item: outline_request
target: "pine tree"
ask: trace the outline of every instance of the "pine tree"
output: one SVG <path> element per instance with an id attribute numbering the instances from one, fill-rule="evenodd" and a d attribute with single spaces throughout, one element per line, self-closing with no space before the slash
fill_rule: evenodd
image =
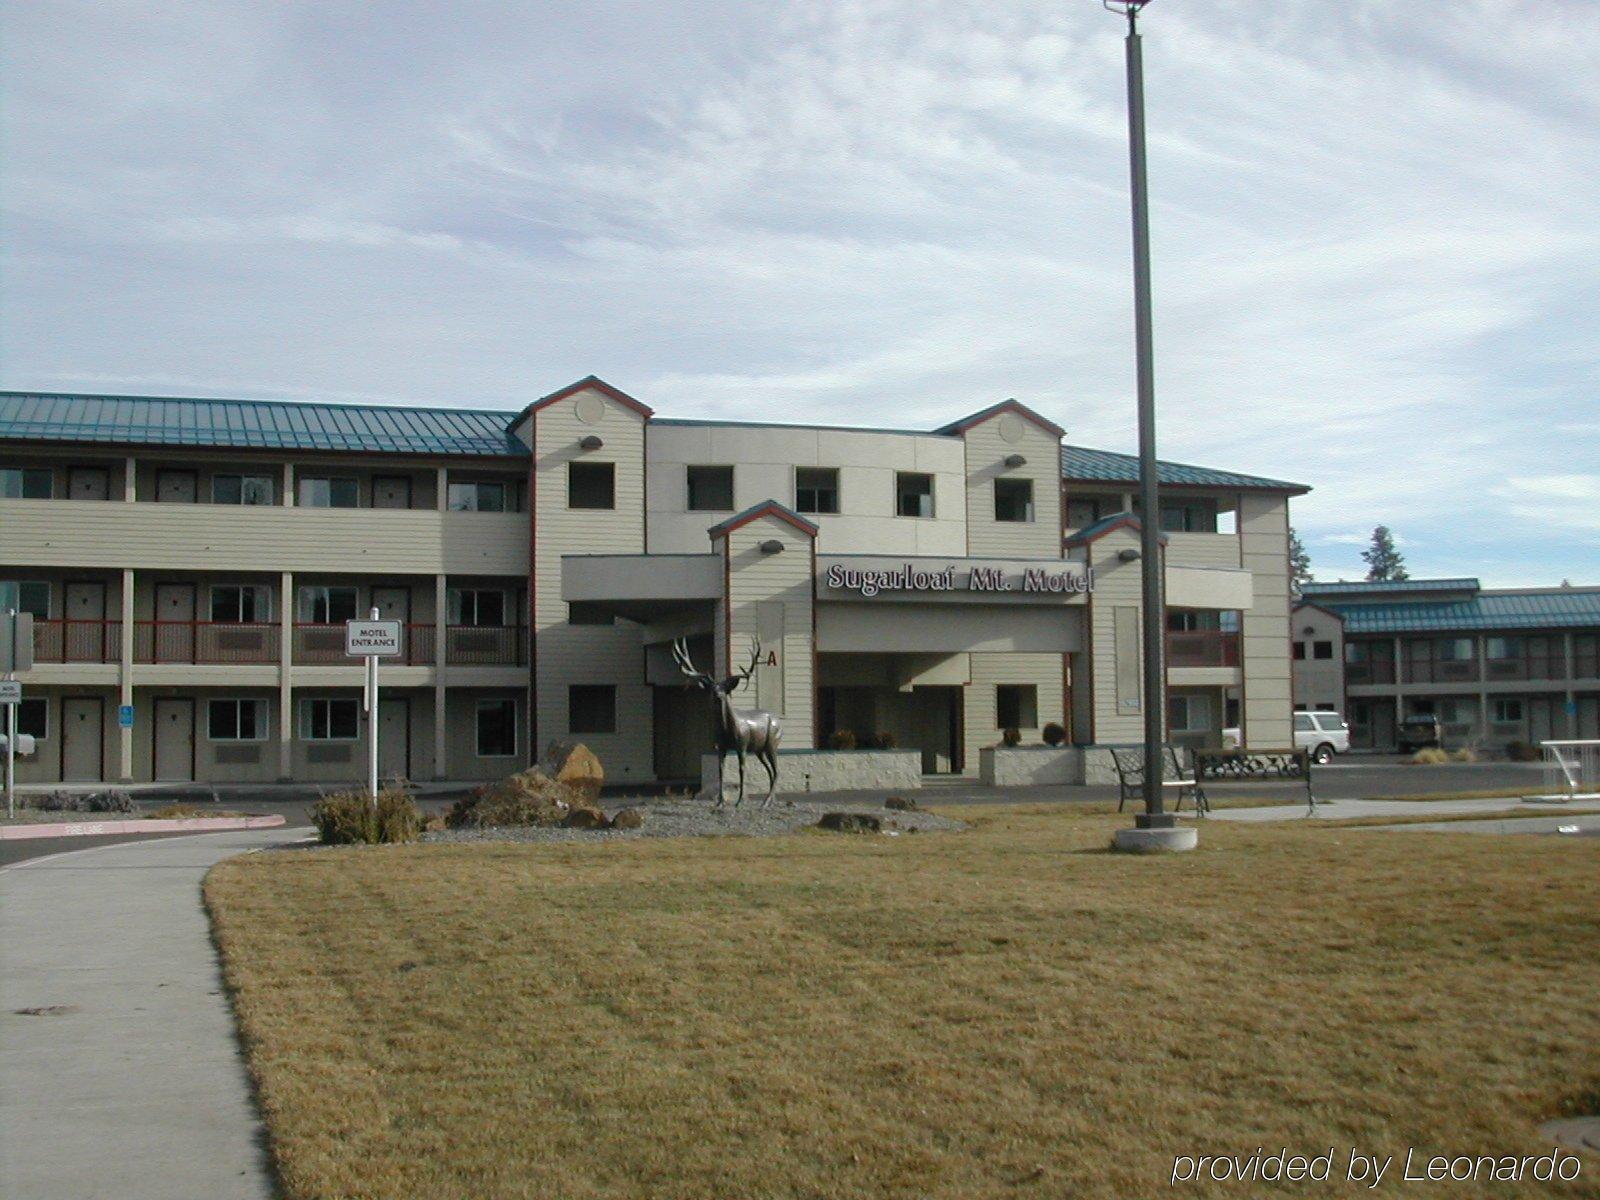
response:
<path id="1" fill-rule="evenodd" d="M 1368 564 L 1367 582 L 1402 581 L 1409 578 L 1403 557 L 1397 549 L 1391 532 L 1387 526 L 1380 525 L 1374 529 L 1370 547 L 1362 552 L 1361 558 Z"/>
<path id="2" fill-rule="evenodd" d="M 1291 588 L 1298 595 L 1305 584 L 1313 581 L 1309 555 L 1295 529 L 1291 526 L 1289 533 L 1289 563 Z"/>

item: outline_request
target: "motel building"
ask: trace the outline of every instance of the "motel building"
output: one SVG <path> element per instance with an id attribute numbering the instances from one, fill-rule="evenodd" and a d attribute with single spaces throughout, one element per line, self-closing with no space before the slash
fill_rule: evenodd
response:
<path id="1" fill-rule="evenodd" d="M 1600 738 L 1600 587 L 1485 589 L 1475 577 L 1374 582 L 1307 582 L 1293 612 L 1293 673 L 1296 708 L 1343 710 L 1350 726 L 1354 749 L 1394 750 L 1398 721 L 1421 714 L 1438 718 L 1447 748 L 1472 747 L 1500 752 L 1509 742 Z"/>
<path id="2" fill-rule="evenodd" d="M 1139 531 L 1134 458 L 1065 444 L 1058 424 L 1012 400 L 933 430 L 864 429 L 668 418 L 592 376 L 513 412 L 0 392 L 0 598 L 35 615 L 35 667 L 25 675 L 20 728 L 37 738 L 37 754 L 18 761 L 20 781 L 352 782 L 363 777 L 369 724 L 361 709 L 362 664 L 344 656 L 344 622 L 374 609 L 404 625 L 403 654 L 383 661 L 378 726 L 381 775 L 422 781 L 494 778 L 524 766 L 553 740 L 580 739 L 597 752 L 612 783 L 697 780 L 713 734 L 710 700 L 685 684 L 670 650 L 684 638 L 696 667 L 726 675 L 750 668 L 733 702 L 782 719 L 784 789 L 834 780 L 849 754 L 806 755 L 848 730 L 861 748 L 889 742 L 920 775 L 979 774 L 981 753 L 1014 727 L 1028 747 L 1053 723 L 1078 747 L 1141 740 Z M 1219 744 L 1223 726 L 1241 725 L 1248 746 L 1291 743 L 1290 597 L 1287 572 L 1288 500 L 1304 486 L 1217 470 L 1162 464 L 1169 737 L 1177 744 Z"/>

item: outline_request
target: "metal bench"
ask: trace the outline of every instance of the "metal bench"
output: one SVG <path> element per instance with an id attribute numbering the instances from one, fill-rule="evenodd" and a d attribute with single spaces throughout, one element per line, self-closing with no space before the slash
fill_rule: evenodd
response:
<path id="1" fill-rule="evenodd" d="M 1194 791 L 1197 810 L 1204 812 L 1210 810 L 1204 787 L 1209 782 L 1225 782 L 1231 784 L 1300 780 L 1304 782 L 1309 815 L 1314 814 L 1316 807 L 1312 779 L 1313 762 L 1310 750 L 1303 748 L 1259 750 L 1236 749 L 1208 749 L 1191 751 L 1194 774 Z"/>
<path id="2" fill-rule="evenodd" d="M 1143 746 L 1111 746 L 1110 750 L 1118 777 L 1119 795 L 1118 811 L 1122 812 L 1128 799 L 1142 799 L 1145 774 L 1144 751 Z M 1209 807 L 1192 774 L 1185 772 L 1173 747 L 1165 746 L 1162 752 L 1162 788 L 1178 793 L 1173 812 L 1180 811 L 1185 794 L 1193 794 L 1197 811 L 1203 816 Z"/>

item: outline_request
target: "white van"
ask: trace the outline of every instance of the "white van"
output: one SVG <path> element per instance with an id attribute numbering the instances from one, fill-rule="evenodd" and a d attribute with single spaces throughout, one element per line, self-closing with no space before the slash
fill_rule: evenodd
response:
<path id="1" fill-rule="evenodd" d="M 1349 753 L 1350 747 L 1349 726 L 1341 714 L 1335 711 L 1315 710 L 1298 710 L 1293 713 L 1295 747 L 1310 749 L 1314 762 L 1325 765 L 1337 754 Z M 1240 730 L 1236 727 L 1222 730 L 1224 748 L 1234 748 L 1239 746 Z"/>

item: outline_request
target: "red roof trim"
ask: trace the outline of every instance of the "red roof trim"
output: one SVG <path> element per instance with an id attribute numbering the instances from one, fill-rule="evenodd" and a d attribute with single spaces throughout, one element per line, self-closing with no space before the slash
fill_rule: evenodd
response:
<path id="1" fill-rule="evenodd" d="M 1014 412 L 1051 433 L 1059 439 L 1067 435 L 1065 430 L 1015 399 L 1009 399 L 934 431 L 940 434 L 957 435 L 992 418 L 1007 412 Z"/>
<path id="2" fill-rule="evenodd" d="M 782 520 L 814 539 L 819 532 L 819 527 L 775 500 L 766 500 L 710 528 L 708 532 L 712 539 L 724 538 L 732 532 L 765 516 L 771 516 Z"/>
<path id="3" fill-rule="evenodd" d="M 594 390 L 642 415 L 647 420 L 654 415 L 654 410 L 626 393 L 593 375 L 590 375 L 533 402 L 523 409 L 508 425 L 508 429 L 516 429 L 530 414 L 584 390 Z"/>
<path id="4" fill-rule="evenodd" d="M 1129 513 L 1104 519 L 1064 539 L 1064 546 L 1070 546 L 1091 543 L 1110 533 L 1123 528 L 1131 528 L 1137 531 L 1143 531 L 1139 516 Z M 1158 534 L 1159 542 L 1164 545 L 1168 543 L 1168 536 L 1163 532 Z"/>

